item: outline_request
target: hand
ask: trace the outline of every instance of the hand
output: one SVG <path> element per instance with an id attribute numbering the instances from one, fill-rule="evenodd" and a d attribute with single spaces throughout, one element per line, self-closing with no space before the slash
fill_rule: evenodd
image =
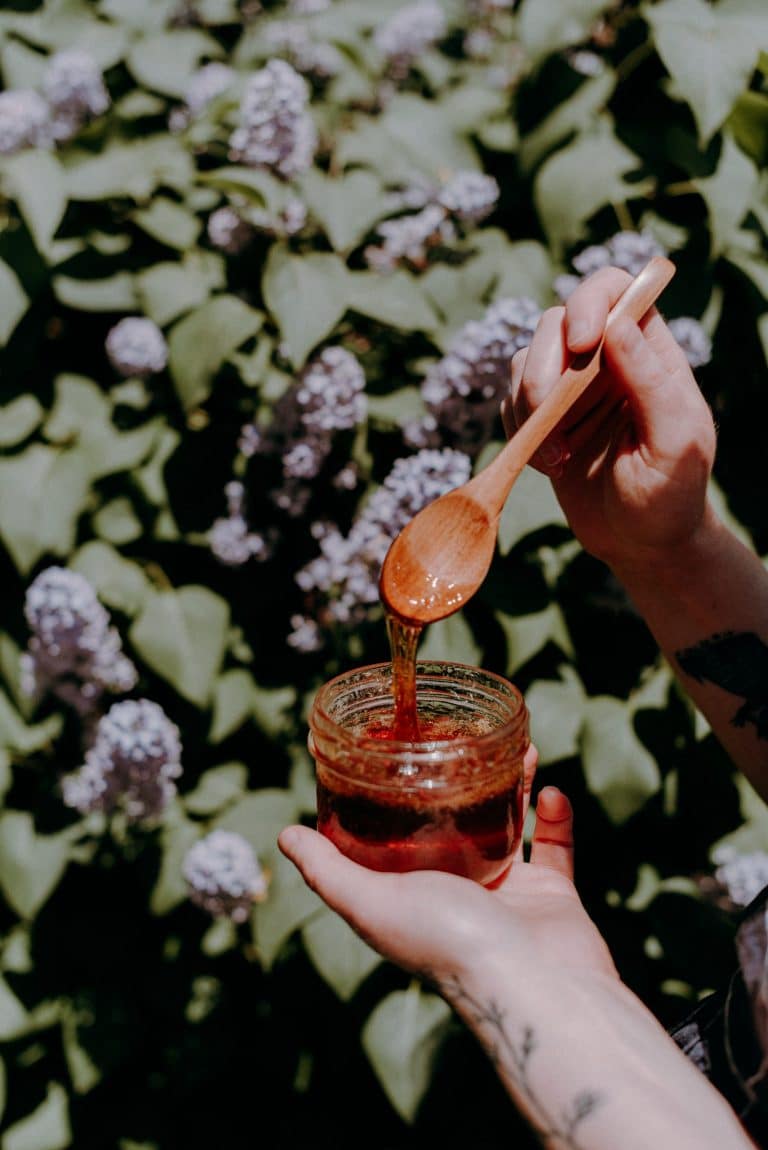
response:
<path id="1" fill-rule="evenodd" d="M 715 433 L 712 417 L 683 353 L 655 308 L 639 325 L 625 317 L 612 322 L 606 334 L 601 372 L 532 461 L 551 478 L 558 498 L 574 532 L 586 550 L 611 565 L 663 561 L 695 536 L 707 513 L 706 492 L 715 452 Z M 513 357 L 511 393 L 501 406 L 506 433 L 511 436 L 553 386 L 571 355 L 595 349 L 604 331 L 608 312 L 631 278 L 617 268 L 605 268 L 578 285 L 563 307 L 553 307 L 544 312 L 529 348 L 520 351 Z"/>
<path id="2" fill-rule="evenodd" d="M 492 890 L 455 875 L 434 871 L 415 871 L 403 874 L 370 871 L 343 856 L 330 841 L 308 827 L 287 827 L 277 839 L 281 850 L 298 868 L 307 883 L 334 910 L 342 916 L 363 939 L 386 958 L 447 988 L 476 966 L 493 963 L 496 958 L 518 977 L 539 968 L 580 968 L 617 977 L 608 949 L 583 907 L 573 884 L 573 823 L 570 803 L 556 788 L 545 787 L 539 797 L 529 863 L 517 858 L 504 876 Z"/>

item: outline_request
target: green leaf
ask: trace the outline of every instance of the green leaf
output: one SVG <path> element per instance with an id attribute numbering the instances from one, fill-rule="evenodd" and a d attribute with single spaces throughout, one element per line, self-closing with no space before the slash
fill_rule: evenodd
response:
<path id="1" fill-rule="evenodd" d="M 512 617 L 500 612 L 495 613 L 504 633 L 507 645 L 507 674 L 511 676 L 549 642 L 556 644 L 564 654 L 572 655 L 572 644 L 559 606 L 555 602 L 542 611 L 519 617 Z"/>
<path id="2" fill-rule="evenodd" d="M 292 365 L 297 369 L 302 367 L 310 351 L 331 333 L 347 309 L 349 296 L 348 274 L 343 262 L 338 256 L 324 253 L 312 253 L 301 256 L 291 254 L 283 245 L 276 244 L 270 249 L 262 282 L 262 289 L 265 301 L 280 330 Z"/>
<path id="3" fill-rule="evenodd" d="M 289 790 L 276 788 L 265 788 L 247 794 L 216 819 L 214 826 L 241 834 L 251 845 L 257 857 L 271 859 L 279 853 L 275 842 L 279 833 L 285 826 L 296 821 L 300 814 L 296 798 Z"/>
<path id="4" fill-rule="evenodd" d="M 29 301 L 16 274 L 7 263 L 0 259 L 0 348 L 8 343 L 16 327 L 28 309 Z"/>
<path id="5" fill-rule="evenodd" d="M 673 79 L 676 92 L 689 106 L 697 124 L 700 146 L 704 148 L 725 121 L 741 93 L 747 88 L 758 61 L 760 51 L 768 35 L 768 15 L 761 0 L 723 0 L 716 6 L 701 0 L 662 0 L 664 2 L 644 5 L 643 14 L 650 25 L 658 53 Z"/>
<path id="6" fill-rule="evenodd" d="M 290 727 L 292 719 L 292 712 L 296 699 L 296 688 L 289 686 L 274 688 L 266 688 L 254 685 L 251 704 L 254 719 L 258 727 L 270 738 L 276 738 Z"/>
<path id="7" fill-rule="evenodd" d="M 130 641 L 143 660 L 157 673 L 169 682 L 186 699 L 200 707 L 206 706 L 209 702 L 226 645 L 230 615 L 228 604 L 218 595 L 202 585 L 188 585 L 175 590 L 150 592 L 144 601 L 141 612 L 130 628 Z"/>
<path id="8" fill-rule="evenodd" d="M 212 291 L 224 287 L 226 280 L 223 262 L 219 256 L 211 253 L 195 253 L 178 262 L 161 262 L 138 274 L 135 278 L 142 311 L 160 326 L 165 326 L 180 316 L 205 303 Z M 248 310 L 246 305 L 237 300 L 237 306 L 245 308 L 248 318 L 259 314 Z M 237 297 L 222 296 L 221 299 L 233 300 Z M 218 304 L 220 312 L 225 310 Z"/>
<path id="9" fill-rule="evenodd" d="M 314 967 L 325 981 L 344 1002 L 350 1000 L 364 981 L 383 961 L 380 955 L 364 942 L 341 917 L 325 907 L 303 927 L 302 936 L 305 947 Z"/>
<path id="10" fill-rule="evenodd" d="M 128 543 L 140 537 L 142 533 L 142 525 L 134 510 L 133 505 L 129 499 L 124 497 L 119 497 L 103 505 L 93 516 L 94 529 L 99 536 L 108 542 L 119 545 Z"/>
<path id="11" fill-rule="evenodd" d="M 481 658 L 481 651 L 463 614 L 459 611 L 447 618 L 431 624 L 425 630 L 423 639 L 418 649 L 418 659 L 423 661 L 442 660 L 478 666 Z"/>
<path id="12" fill-rule="evenodd" d="M 59 1083 L 49 1083 L 46 1099 L 29 1115 L 7 1129 L 0 1144 L 3 1150 L 63 1150 L 71 1145 L 71 1132 L 69 1120 L 67 1093 Z"/>
<path id="13" fill-rule="evenodd" d="M 586 700 L 581 742 L 581 751 L 584 773 L 590 790 L 598 799 L 611 820 L 620 825 L 642 808 L 648 799 L 659 790 L 661 779 L 656 761 L 640 741 L 635 732 L 631 713 L 623 702 L 608 696 L 599 696 Z"/>
<path id="14" fill-rule="evenodd" d="M 426 408 L 419 388 L 413 385 L 396 389 L 383 395 L 367 395 L 366 400 L 369 419 L 387 426 L 401 426 L 406 422 L 420 418 L 426 413 Z"/>
<path id="15" fill-rule="evenodd" d="M 47 64 L 47 58 L 39 52 L 32 49 L 19 40 L 7 38 L 0 48 L 0 68 L 6 90 L 31 88 L 38 89 L 42 84 L 44 72 Z"/>
<path id="16" fill-rule="evenodd" d="M 27 1012 L 20 1000 L 13 992 L 4 977 L 0 976 L 0 1041 L 7 1041 L 24 1032 L 29 1020 Z M 2 1105 L 0 1105 L 0 1113 L 2 1110 Z"/>
<path id="17" fill-rule="evenodd" d="M 187 812 L 198 815 L 209 815 L 218 812 L 241 796 L 247 785 L 247 769 L 242 763 L 228 763 L 209 769 L 203 773 L 195 789 L 181 798 Z"/>
<path id="18" fill-rule="evenodd" d="M 505 555 L 519 542 L 529 534 L 546 526 L 555 525 L 567 528 L 567 520 L 556 498 L 550 480 L 530 467 L 526 467 L 516 481 L 514 497 L 509 499 L 505 505 L 499 521 L 498 542 L 500 554 Z"/>
<path id="19" fill-rule="evenodd" d="M 77 520 L 84 506 L 89 486 L 89 475 L 85 460 L 75 452 L 64 452 L 34 443 L 22 453 L 11 458 L 0 460 L 0 535 L 21 573 L 26 574 L 46 552 L 66 556 L 71 550 L 74 542 Z"/>
<path id="20" fill-rule="evenodd" d="M 62 1046 L 73 1088 L 76 1094 L 85 1094 L 95 1087 L 102 1078 L 102 1072 L 92 1059 L 80 1041 L 78 1032 L 81 1017 L 72 1004 L 66 1003 L 63 1008 L 61 1023 Z"/>
<path id="21" fill-rule="evenodd" d="M 0 816 L 0 886 L 9 905 L 24 919 L 32 919 L 51 895 L 62 877 L 69 860 L 71 833 L 66 831 L 51 835 L 40 835 L 36 833 L 31 815 L 24 811 L 8 810 Z"/>
<path id="22" fill-rule="evenodd" d="M 537 680 L 526 690 L 526 702 L 530 717 L 531 738 L 539 753 L 539 764 L 545 765 L 576 755 L 578 751 L 578 739 L 583 719 L 585 698 L 583 686 L 573 671 L 565 665 L 561 681 Z"/>
<path id="23" fill-rule="evenodd" d="M 164 915 L 188 897 L 187 885 L 182 872 L 183 862 L 188 851 L 201 836 L 202 830 L 199 825 L 175 813 L 169 818 L 166 814 L 166 819 L 161 835 L 162 859 L 158 876 L 150 898 L 150 909 L 154 915 Z"/>
<path id="24" fill-rule="evenodd" d="M 390 993 L 379 1003 L 367 1020 L 362 1035 L 362 1044 L 376 1074 L 393 1107 L 406 1122 L 412 1122 L 429 1085 L 436 1057 L 448 1031 L 452 1017 L 451 1010 L 444 1000 L 414 984 L 409 990 Z"/>
<path id="25" fill-rule="evenodd" d="M 530 171 L 551 151 L 565 142 L 573 134 L 590 130 L 599 114 L 604 111 L 616 87 L 616 73 L 607 67 L 596 76 L 586 79 L 568 99 L 561 102 L 533 129 L 522 138 L 519 152 L 521 164 L 526 171 Z"/>
<path id="26" fill-rule="evenodd" d="M 174 325 L 168 341 L 169 353 L 169 368 L 181 402 L 188 409 L 202 403 L 208 398 L 215 375 L 229 355 L 260 330 L 263 320 L 262 313 L 252 308 L 235 296 L 221 295 L 211 299 Z"/>
<path id="27" fill-rule="evenodd" d="M 70 563 L 71 568 L 84 576 L 91 583 L 100 599 L 106 606 L 130 616 L 136 615 L 150 591 L 150 584 L 140 565 L 123 557 L 109 544 L 93 540 L 85 544 L 76 551 Z"/>
<path id="28" fill-rule="evenodd" d="M 414 94 L 400 93 L 390 101 L 381 119 L 382 128 L 391 137 L 394 147 L 419 170 L 438 176 L 447 172 L 478 168 L 477 153 L 462 129 L 452 121 L 448 109 L 438 102 L 428 101 Z"/>
<path id="29" fill-rule="evenodd" d="M 60 302 L 71 308 L 84 311 L 101 311 L 114 312 L 135 310 L 137 303 L 137 297 L 133 276 L 127 272 L 117 272 L 112 277 L 90 280 L 78 279 L 62 275 L 54 277 L 53 282 L 54 291 Z"/>
<path id="30" fill-rule="evenodd" d="M 215 744 L 220 742 L 242 725 L 252 714 L 255 683 L 252 675 L 244 669 L 234 669 L 226 672 L 218 679 L 214 690 L 211 727 L 209 732 L 208 741 Z"/>
<path id="31" fill-rule="evenodd" d="M 493 300 L 511 297 L 526 297 L 543 304 L 549 301 L 552 293 L 552 284 L 554 273 L 550 254 L 544 245 L 535 241 L 519 241 L 502 248 L 496 245 L 499 256 L 499 270 L 493 293 Z"/>
<path id="32" fill-rule="evenodd" d="M 764 168 L 768 159 L 768 95 L 747 90 L 739 97 L 729 118 L 727 124 L 740 148 L 758 164 Z"/>
<path id="33" fill-rule="evenodd" d="M 19 396 L 6 405 L 0 408 L 0 447 L 7 447 L 14 446 L 28 437 L 42 421 L 44 411 L 38 400 L 32 394 L 24 394 Z"/>
<path id="34" fill-rule="evenodd" d="M 0 1059 L 0 1120 L 2 1120 L 6 1105 L 7 1099 L 7 1079 L 4 1060 Z"/>
<path id="35" fill-rule="evenodd" d="M 67 196 L 64 174 L 59 161 L 53 153 L 37 148 L 4 159 L 1 169 L 6 193 L 15 199 L 39 252 L 45 256 L 49 253 L 51 243 L 66 210 Z"/>
<path id="36" fill-rule="evenodd" d="M 341 177 L 333 178 L 327 176 L 317 169 L 313 169 L 302 178 L 300 185 L 301 194 L 311 212 L 322 225 L 335 251 L 343 253 L 353 248 L 363 240 L 375 222 L 387 214 L 387 206 L 380 180 L 374 174 L 362 169 L 356 169 Z"/>
<path id="37" fill-rule="evenodd" d="M 149 455 L 159 430 L 159 420 L 149 422 L 130 431 L 120 433 L 111 421 L 111 402 L 98 385 L 86 377 L 62 373 L 55 381 L 55 403 L 45 427 L 45 433 L 48 439 L 71 447 L 72 458 L 86 470 L 90 478 L 94 479 L 136 467 Z"/>
<path id="38" fill-rule="evenodd" d="M 115 24 L 98 19 L 98 14 L 86 0 L 49 0 L 46 4 L 28 15 L 18 16 L 15 22 L 16 30 L 30 43 L 53 50 L 75 47 L 88 53 L 103 71 L 122 59 L 126 38 L 124 30 Z"/>
<path id="39" fill-rule="evenodd" d="M 731 135 L 726 133 L 723 138 L 723 145 L 716 171 L 711 177 L 692 181 L 706 203 L 709 214 L 711 241 L 710 255 L 713 259 L 722 253 L 736 233 L 745 216 L 758 186 L 759 176 L 757 168 L 732 139 Z"/>
<path id="40" fill-rule="evenodd" d="M 127 65 L 139 84 L 148 89 L 170 96 L 181 98 L 185 95 L 191 75 L 197 69 L 202 57 L 214 58 L 222 56 L 221 48 L 216 40 L 199 29 L 193 28 L 177 28 L 172 31 L 142 38 L 131 49 L 127 58 Z"/>
<path id="41" fill-rule="evenodd" d="M 270 863 L 271 879 L 268 899 L 255 907 L 252 917 L 254 939 L 262 967 L 268 971 L 290 936 L 325 906 L 318 897 L 306 884 L 294 865 L 281 855 L 276 853 Z"/>
<path id="42" fill-rule="evenodd" d="M 163 186 L 184 191 L 193 183 L 195 172 L 193 160 L 180 142 L 166 133 L 127 143 L 111 143 L 95 156 L 83 151 L 72 156 L 67 172 L 66 184 L 69 198 L 88 202 L 116 198 L 148 199 L 157 187 Z"/>
<path id="43" fill-rule="evenodd" d="M 594 24 L 607 7 L 606 0 L 524 0 L 518 16 L 518 34 L 523 45 L 534 63 L 571 45 L 580 43 L 588 39 Z"/>
<path id="44" fill-rule="evenodd" d="M 12 704 L 4 691 L 0 690 L 0 746 L 4 747 L 23 755 L 27 755 L 46 747 L 50 747 L 54 739 L 60 734 L 62 726 L 62 718 L 60 714 L 49 715 L 38 724 L 27 724 Z"/>
<path id="45" fill-rule="evenodd" d="M 193 248 L 201 230 L 201 221 L 184 206 L 164 196 L 155 196 L 147 209 L 139 209 L 130 214 L 133 221 L 149 235 L 163 244 L 183 252 Z"/>
<path id="46" fill-rule="evenodd" d="M 351 311 L 371 317 L 381 323 L 390 325 L 404 331 L 431 331 L 438 326 L 437 317 L 423 289 L 413 275 L 405 270 L 400 269 L 384 276 L 369 272 L 359 272 L 349 273 L 347 282 L 348 306 Z"/>
<path id="47" fill-rule="evenodd" d="M 561 256 L 563 249 L 579 240 L 585 235 L 588 222 L 598 209 L 606 205 L 645 195 L 652 188 L 649 180 L 628 183 L 623 177 L 640 167 L 640 159 L 615 137 L 610 121 L 604 117 L 594 133 L 580 136 L 572 143 L 551 155 L 539 169 L 534 182 L 534 199 L 536 207 L 556 258 Z"/>

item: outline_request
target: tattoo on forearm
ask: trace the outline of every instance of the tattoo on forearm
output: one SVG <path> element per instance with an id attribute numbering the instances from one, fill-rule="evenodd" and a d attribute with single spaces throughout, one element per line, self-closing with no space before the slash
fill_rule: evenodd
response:
<path id="1" fill-rule="evenodd" d="M 468 994 L 457 979 L 443 979 L 439 982 L 433 980 L 441 992 L 456 1008 L 476 1031 L 497 1072 L 509 1081 L 524 1103 L 528 1119 L 543 1145 L 551 1150 L 581 1150 L 581 1145 L 577 1138 L 577 1129 L 593 1112 L 602 1100 L 599 1094 L 591 1091 L 581 1091 L 568 1107 L 555 1114 L 537 1094 L 530 1082 L 530 1064 L 537 1047 L 534 1029 L 530 1026 L 523 1026 L 517 1038 L 512 1037 L 503 1011 L 492 999 L 486 1006 Z"/>
<path id="2" fill-rule="evenodd" d="M 768 646 L 755 633 L 730 631 L 716 634 L 691 647 L 675 652 L 675 657 L 682 670 L 698 682 L 710 682 L 746 701 L 736 712 L 731 721 L 734 726 L 743 727 L 750 723 L 754 724 L 759 738 L 768 738 Z"/>

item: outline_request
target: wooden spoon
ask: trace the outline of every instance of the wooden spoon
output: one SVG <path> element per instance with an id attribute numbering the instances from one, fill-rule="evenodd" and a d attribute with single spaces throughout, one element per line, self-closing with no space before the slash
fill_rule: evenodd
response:
<path id="1" fill-rule="evenodd" d="M 500 515 L 512 486 L 537 449 L 596 376 L 601 365 L 603 339 L 593 352 L 576 356 L 550 392 L 489 465 L 468 482 L 433 501 L 419 512 L 393 541 L 382 565 L 379 588 L 384 607 L 391 613 L 414 625 L 425 625 L 451 615 L 470 599 L 482 584 L 494 554 Z M 668 259 L 655 256 L 629 285 L 609 313 L 607 327 L 617 315 L 627 315 L 639 322 L 673 277 L 676 269 Z"/>

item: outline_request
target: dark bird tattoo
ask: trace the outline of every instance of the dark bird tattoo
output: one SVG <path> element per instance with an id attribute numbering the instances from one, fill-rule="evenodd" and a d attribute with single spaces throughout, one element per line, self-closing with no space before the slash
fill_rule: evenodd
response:
<path id="1" fill-rule="evenodd" d="M 734 726 L 741 727 L 753 722 L 760 738 L 768 738 L 768 646 L 755 633 L 730 631 L 717 634 L 695 645 L 677 652 L 675 657 L 682 670 L 698 682 L 710 682 L 745 700 L 731 720 Z"/>

